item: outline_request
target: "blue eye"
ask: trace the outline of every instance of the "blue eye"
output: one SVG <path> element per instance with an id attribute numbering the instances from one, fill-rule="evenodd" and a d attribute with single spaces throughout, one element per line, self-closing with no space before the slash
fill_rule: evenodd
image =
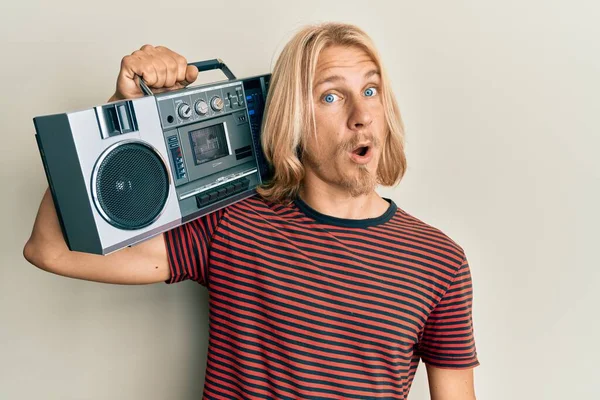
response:
<path id="1" fill-rule="evenodd" d="M 373 87 L 366 89 L 365 92 L 364 92 L 367 97 L 371 97 L 377 94 L 377 88 Z"/>
<path id="2" fill-rule="evenodd" d="M 328 94 L 324 96 L 323 100 L 327 103 L 332 103 L 336 100 L 337 96 L 338 95 L 332 94 Z"/>

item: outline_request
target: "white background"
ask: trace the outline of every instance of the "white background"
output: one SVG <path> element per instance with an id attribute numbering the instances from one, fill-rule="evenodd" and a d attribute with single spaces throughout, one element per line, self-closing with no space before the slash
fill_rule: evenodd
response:
<path id="1" fill-rule="evenodd" d="M 379 190 L 408 212 L 441 229 L 465 248 L 473 274 L 475 336 L 481 364 L 475 371 L 478 399 L 598 399 L 600 344 L 599 300 L 600 264 L 595 253 L 599 243 L 600 165 L 598 160 L 600 125 L 600 4 L 596 1 L 525 0 L 483 1 L 304 1 L 300 2 L 236 1 L 221 2 L 47 1 L 4 1 L 0 7 L 0 120 L 2 124 L 0 218 L 0 399 L 200 399 L 203 384 L 207 339 L 207 292 L 195 283 L 133 287 L 98 284 L 58 277 L 38 270 L 22 258 L 21 250 L 29 234 L 41 196 L 47 185 L 34 138 L 33 117 L 91 107 L 105 102 L 113 92 L 121 58 L 146 43 L 168 46 L 193 61 L 221 57 L 239 77 L 269 72 L 284 44 L 304 24 L 331 20 L 355 23 L 370 33 L 382 54 L 406 123 L 409 170 L 398 188 Z M 421 365 L 409 399 L 428 399 L 426 375 Z M 203 77 L 207 81 L 223 79 L 216 70 Z"/>

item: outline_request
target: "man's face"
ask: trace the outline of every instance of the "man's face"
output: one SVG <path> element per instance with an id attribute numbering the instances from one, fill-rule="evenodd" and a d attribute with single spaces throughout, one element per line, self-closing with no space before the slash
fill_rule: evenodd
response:
<path id="1" fill-rule="evenodd" d="M 377 66 L 365 51 L 357 47 L 345 47 L 333 46 L 322 51 L 319 57 L 315 75 L 313 96 L 315 105 L 315 116 L 317 132 L 316 138 L 311 135 L 307 138 L 303 160 L 307 174 L 326 184 L 335 186 L 348 192 L 354 197 L 370 193 L 374 190 L 377 183 L 377 168 L 381 153 L 381 147 L 385 140 L 385 131 L 384 112 L 380 90 L 381 82 Z"/>

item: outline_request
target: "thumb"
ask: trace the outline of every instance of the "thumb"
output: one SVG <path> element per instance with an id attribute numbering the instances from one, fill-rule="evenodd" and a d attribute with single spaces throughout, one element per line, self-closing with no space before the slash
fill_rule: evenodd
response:
<path id="1" fill-rule="evenodd" d="M 190 84 L 196 81 L 199 72 L 197 67 L 193 65 L 188 65 L 186 69 L 185 80 L 188 84 Z"/>

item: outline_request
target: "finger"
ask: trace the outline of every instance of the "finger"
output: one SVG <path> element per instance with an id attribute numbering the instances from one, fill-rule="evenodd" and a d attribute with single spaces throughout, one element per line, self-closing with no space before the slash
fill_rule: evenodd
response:
<path id="1" fill-rule="evenodd" d="M 195 82 L 198 76 L 199 72 L 197 67 L 193 65 L 189 65 L 186 67 L 185 80 L 189 84 Z"/>
<path id="2" fill-rule="evenodd" d="M 138 50 L 144 53 L 151 54 L 155 51 L 155 47 L 149 44 L 145 44 Z"/>
<path id="3" fill-rule="evenodd" d="M 179 82 L 178 82 L 174 85 L 173 89 L 179 89 L 186 88 L 190 83 L 184 80 Z"/>
<path id="4" fill-rule="evenodd" d="M 133 53 L 128 59 L 127 67 L 125 72 L 126 72 L 128 78 L 133 79 L 135 78 L 135 75 L 142 77 L 148 85 L 153 86 L 155 85 L 158 77 L 157 76 L 156 71 L 152 64 L 152 59 L 145 52 L 138 50 Z"/>
<path id="5" fill-rule="evenodd" d="M 177 80 L 178 82 L 185 81 L 186 79 L 187 60 L 183 56 L 176 54 L 175 55 L 175 59 L 177 63 Z"/>
<path id="6" fill-rule="evenodd" d="M 154 58 L 152 64 L 156 72 L 157 78 L 156 82 L 153 86 L 156 88 L 161 88 L 166 86 L 166 82 L 168 73 L 168 68 L 162 59 L 158 58 Z"/>
<path id="7" fill-rule="evenodd" d="M 176 80 L 178 82 L 184 81 L 186 72 L 187 62 L 186 58 L 175 52 L 165 47 L 159 48 L 165 53 L 163 54 L 170 56 L 175 62 L 177 67 Z"/>
<path id="8" fill-rule="evenodd" d="M 171 87 L 165 87 L 157 89 L 153 89 L 153 93 L 156 94 L 170 91 L 182 89 L 186 87 L 186 86 L 179 82 L 177 82 Z"/>
<path id="9" fill-rule="evenodd" d="M 165 64 L 167 68 L 167 72 L 165 84 L 166 87 L 171 87 L 177 82 L 178 68 L 177 63 L 172 56 L 168 54 L 164 54 L 161 59 Z"/>
<path id="10" fill-rule="evenodd" d="M 122 58 L 121 62 L 121 66 L 119 74 L 119 78 L 133 79 L 135 74 L 134 69 L 134 65 L 136 62 L 135 56 L 131 55 L 128 55 Z"/>
<path id="11" fill-rule="evenodd" d="M 148 80 L 145 75 L 143 77 L 147 84 L 154 89 L 164 87 L 168 78 L 168 67 L 162 58 L 160 50 L 162 46 L 153 46 L 149 44 L 144 44 L 137 53 L 137 55 L 143 65 L 141 68 L 144 74 L 147 74 Z"/>
<path id="12" fill-rule="evenodd" d="M 159 79 L 158 73 L 157 72 L 153 65 L 148 65 L 144 67 L 143 72 L 139 75 L 145 82 L 149 87 L 157 87 L 157 83 Z"/>
<path id="13" fill-rule="evenodd" d="M 148 64 L 136 57 L 132 57 L 132 61 L 122 68 L 123 80 L 120 75 L 118 82 L 118 87 L 130 93 L 133 91 L 142 93 L 138 77 L 145 80 L 148 85 L 152 85 L 156 78 L 155 70 L 152 67 L 148 68 Z"/>
<path id="14" fill-rule="evenodd" d="M 159 74 L 154 66 L 151 62 L 143 62 L 137 70 L 137 74 L 143 79 L 148 86 L 153 87 L 157 87 L 159 80 Z"/>

